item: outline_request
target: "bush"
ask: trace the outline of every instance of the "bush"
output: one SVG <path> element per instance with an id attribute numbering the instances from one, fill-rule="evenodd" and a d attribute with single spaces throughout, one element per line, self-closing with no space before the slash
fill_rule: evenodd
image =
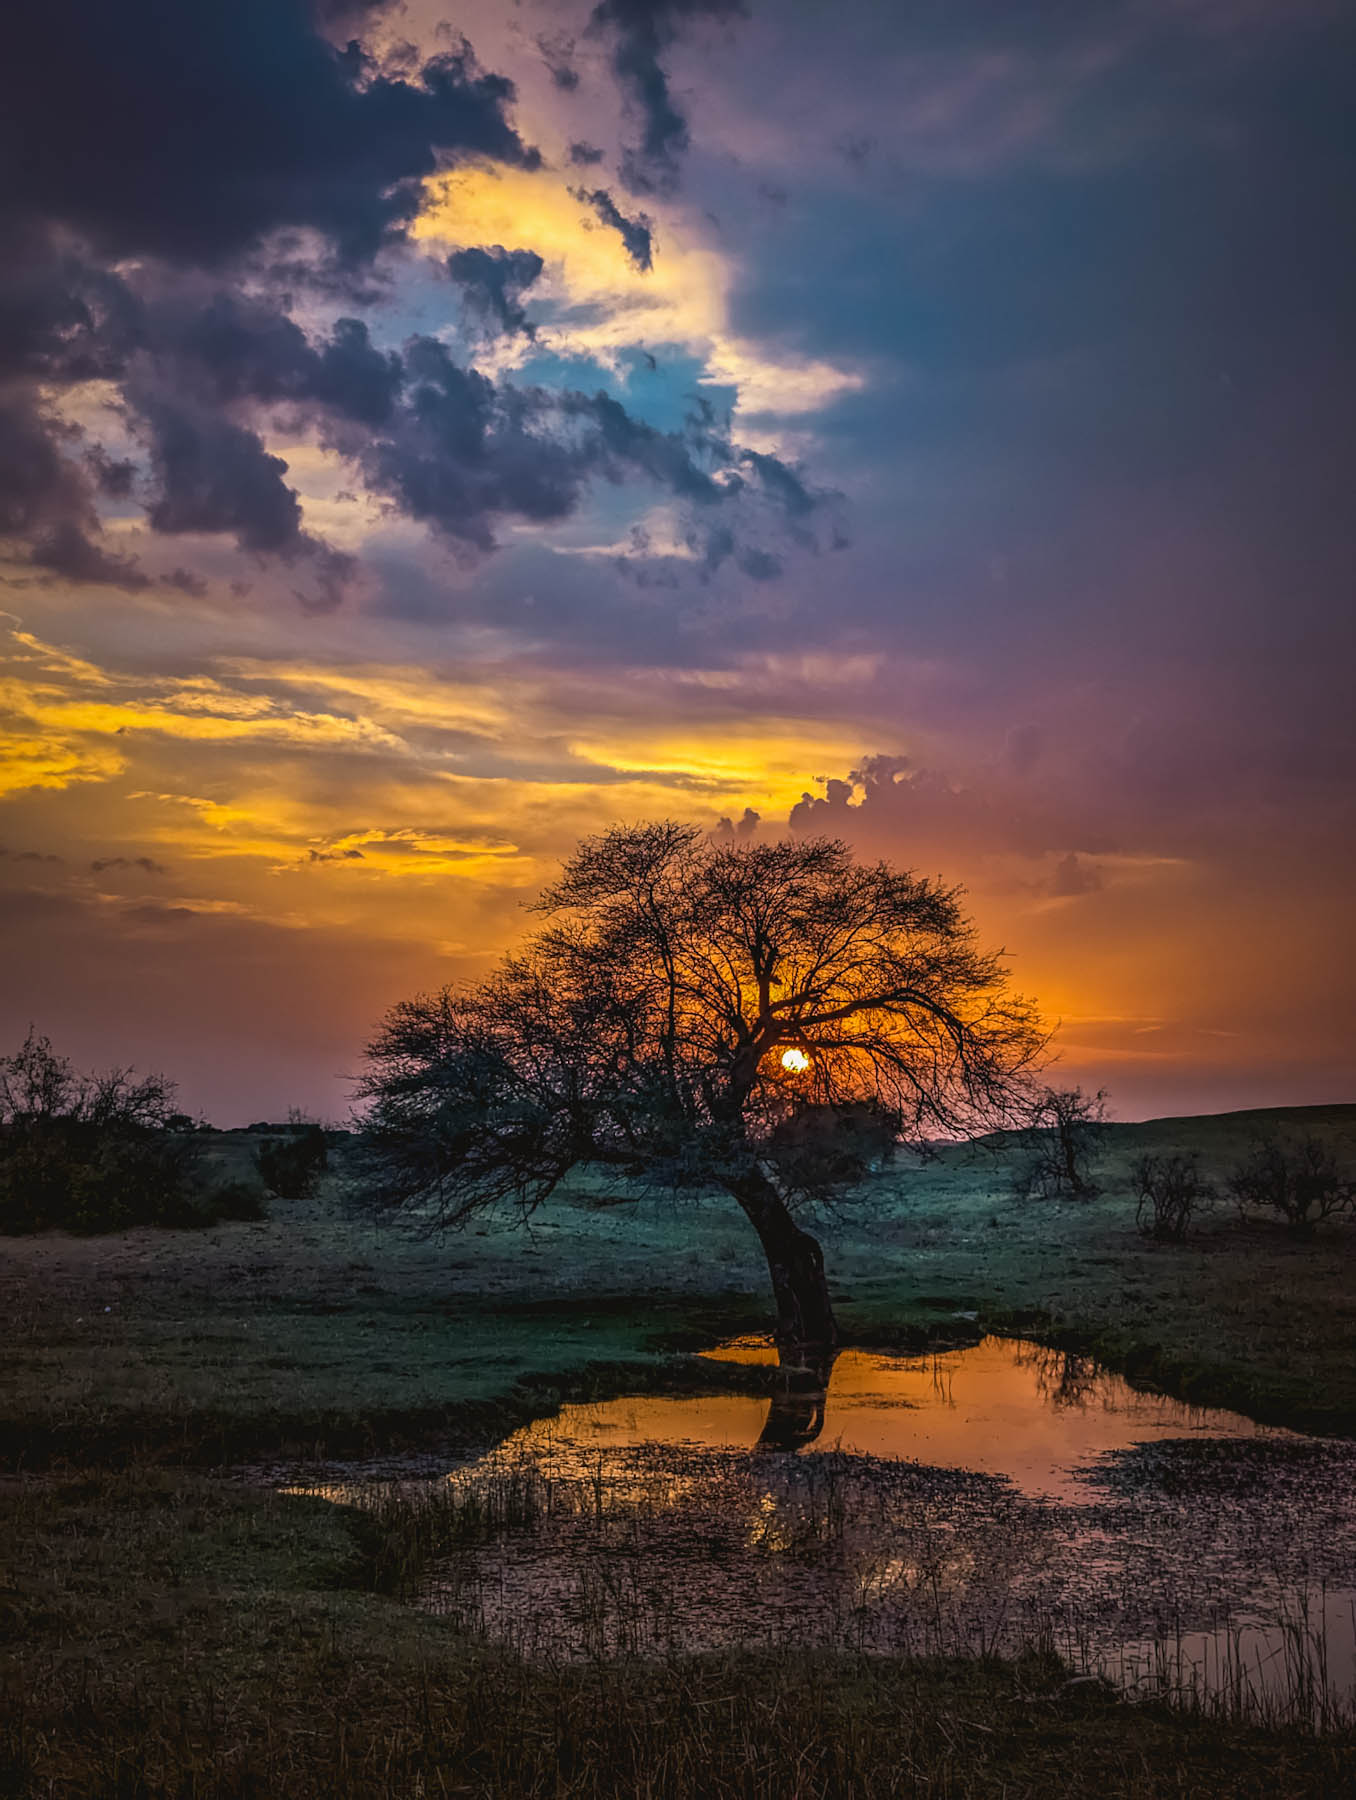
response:
<path id="1" fill-rule="evenodd" d="M 255 1166 L 264 1185 L 270 1192 L 282 1198 L 299 1199 L 311 1195 L 328 1165 L 327 1141 L 323 1129 L 316 1123 L 293 1128 L 290 1136 L 279 1139 L 272 1139 L 259 1146 L 255 1154 Z"/>
<path id="2" fill-rule="evenodd" d="M 887 1161 L 897 1148 L 900 1116 L 873 1100 L 835 1104 L 808 1104 L 774 1128 L 767 1142 L 767 1155 L 786 1187 L 792 1192 L 813 1194 L 825 1188 L 858 1181 Z"/>
<path id="3" fill-rule="evenodd" d="M 257 1183 L 236 1179 L 219 1182 L 205 1191 L 204 1207 L 213 1222 L 218 1220 L 251 1222 L 266 1219 L 268 1215 L 265 1192 Z"/>
<path id="4" fill-rule="evenodd" d="M 1230 1171 L 1228 1186 L 1244 1218 L 1254 1209 L 1278 1214 L 1295 1235 L 1308 1235 L 1323 1218 L 1356 1212 L 1356 1182 L 1342 1170 L 1331 1146 L 1312 1134 L 1302 1137 L 1267 1136 L 1256 1139 L 1248 1155 Z"/>
<path id="5" fill-rule="evenodd" d="M 82 1076 L 32 1029 L 18 1053 L 0 1060 L 0 1233 L 17 1234 L 55 1228 L 81 1232 L 111 1231 L 139 1224 L 179 1224 L 200 1222 L 195 1196 L 200 1147 L 195 1136 L 166 1128 L 173 1114 L 174 1084 L 159 1074 L 136 1080 L 131 1070 L 115 1070 L 101 1076 Z"/>
<path id="6" fill-rule="evenodd" d="M 1194 1153 L 1163 1156 L 1144 1155 L 1137 1160 L 1132 1171 L 1132 1183 L 1137 1196 L 1136 1222 L 1142 1233 L 1159 1241 L 1181 1241 L 1186 1235 L 1196 1211 L 1212 1203 L 1215 1197 L 1213 1185 L 1201 1176 Z"/>
<path id="7" fill-rule="evenodd" d="M 1079 1087 L 1064 1089 L 1042 1089 L 1032 1104 L 1027 1124 L 1016 1139 L 1021 1158 L 1013 1174 L 1013 1191 L 1019 1199 L 1094 1199 L 1099 1191 L 1091 1171 L 1105 1131 L 1107 1110 L 1105 1089 L 1089 1095 Z"/>

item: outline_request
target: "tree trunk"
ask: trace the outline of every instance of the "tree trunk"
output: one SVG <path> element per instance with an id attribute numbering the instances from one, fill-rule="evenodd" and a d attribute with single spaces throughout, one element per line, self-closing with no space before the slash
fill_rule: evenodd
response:
<path id="1" fill-rule="evenodd" d="M 801 1361 L 787 1369 L 787 1384 L 771 1394 L 769 1412 L 756 1447 L 761 1450 L 796 1451 L 816 1440 L 824 1428 L 828 1388 L 836 1352 L 830 1351 L 812 1359 L 808 1366 Z"/>
<path id="2" fill-rule="evenodd" d="M 726 1183 L 758 1234 L 768 1262 L 778 1314 L 776 1338 L 784 1362 L 793 1361 L 815 1367 L 838 1342 L 838 1332 L 829 1298 L 822 1252 L 817 1240 L 796 1225 L 776 1188 L 760 1170 L 755 1169 Z"/>

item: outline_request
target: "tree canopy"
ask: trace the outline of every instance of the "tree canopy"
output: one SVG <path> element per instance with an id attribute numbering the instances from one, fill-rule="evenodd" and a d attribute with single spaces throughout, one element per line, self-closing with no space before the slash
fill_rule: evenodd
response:
<path id="1" fill-rule="evenodd" d="M 804 1194 L 822 1194 L 852 1173 L 852 1159 L 806 1156 L 796 1120 L 838 1121 L 867 1107 L 912 1143 L 988 1130 L 1017 1118 L 1044 1041 L 1033 1004 L 1010 994 L 1000 955 L 980 950 L 956 888 L 879 863 L 858 862 L 845 844 L 825 838 L 726 844 L 677 822 L 618 827 L 584 842 L 536 904 L 547 924 L 479 985 L 417 997 L 394 1006 L 372 1042 L 360 1094 L 385 1196 L 425 1207 L 439 1223 L 455 1223 L 498 1201 L 535 1209 L 573 1167 L 593 1163 L 677 1188 L 716 1183 L 733 1194 L 759 1232 L 769 1259 L 783 1339 L 831 1343 L 834 1331 L 817 1244 L 791 1221 L 788 1204 Z"/>

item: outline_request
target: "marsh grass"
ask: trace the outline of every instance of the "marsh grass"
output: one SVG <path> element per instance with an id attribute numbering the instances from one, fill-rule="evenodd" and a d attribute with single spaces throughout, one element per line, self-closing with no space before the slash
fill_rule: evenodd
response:
<path id="1" fill-rule="evenodd" d="M 1356 1704 L 1351 1693 L 1343 1693 L 1331 1667 L 1329 1624 L 1334 1607 L 1346 1613 L 1348 1625 L 1356 1629 L 1356 1615 L 1348 1592 L 1331 1597 L 1321 1582 L 1280 1597 L 1277 1623 L 1263 1632 L 1254 1623 L 1237 1621 L 1222 1608 L 1205 1631 L 1180 1626 L 1151 1642 L 1125 1645 L 1109 1670 L 1118 1688 L 1135 1696 L 1166 1701 L 1194 1715 L 1227 1722 L 1244 1720 L 1270 1729 L 1307 1728 L 1320 1735 L 1350 1734 L 1356 1724 Z M 1059 1642 L 1059 1653 L 1076 1662 L 1079 1646 L 1072 1632 Z"/>
<path id="2" fill-rule="evenodd" d="M 1323 1584 L 1277 1567 L 1245 1570 L 1248 1613 L 1231 1614 L 1227 1578 L 1210 1604 L 1175 1593 L 1170 1572 L 1164 1594 L 1135 1594 L 1134 1564 L 1121 1565 L 1107 1543 L 1082 1542 L 1079 1511 L 1030 1502 L 994 1478 L 831 1452 L 804 1458 L 764 1457 L 655 1445 L 605 1453 L 565 1444 L 514 1448 L 437 1481 L 366 1484 L 315 1491 L 365 1517 L 374 1586 L 451 1621 L 469 1641 L 554 1666 L 563 1662 L 799 1649 L 936 1659 L 1054 1656 L 1076 1677 L 1110 1676 L 1127 1693 L 1171 1703 L 1218 1724 L 1341 1733 L 1356 1727 L 1351 1671 L 1330 1666 L 1329 1596 Z M 1069 1552 L 1101 1561 L 1107 1578 L 1070 1585 Z M 1165 1523 L 1137 1514 L 1115 1528 L 1152 1537 Z M 1111 1514 L 1093 1509 L 1093 1540 L 1104 1536 Z M 1349 1589 L 1331 1602 L 1350 1609 Z"/>
<path id="3" fill-rule="evenodd" d="M 138 1469 L 3 1485 L 0 1508 L 8 1564 L 0 1590 L 0 1792 L 27 1800 L 272 1800 L 402 1800 L 431 1795 L 652 1797 L 745 1796 L 750 1800 L 829 1800 L 830 1796 L 944 1795 L 954 1800 L 1102 1800 L 1106 1797 L 1339 1795 L 1356 1772 L 1356 1739 L 1250 1728 L 1153 1705 L 1131 1706 L 1039 1651 L 1016 1659 L 905 1659 L 781 1647 L 699 1656 L 619 1657 L 584 1663 L 533 1661 L 470 1640 L 447 1620 L 422 1614 L 372 1590 L 380 1575 L 371 1518 L 325 1501 L 248 1490 L 191 1474 Z M 501 1523 L 543 1497 L 504 1485 L 491 1516 Z M 455 1529 L 481 1529 L 464 1504 Z"/>

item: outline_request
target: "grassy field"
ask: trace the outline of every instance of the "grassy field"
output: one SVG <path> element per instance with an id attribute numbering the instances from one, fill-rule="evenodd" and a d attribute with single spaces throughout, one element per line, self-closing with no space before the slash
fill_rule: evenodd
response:
<path id="1" fill-rule="evenodd" d="M 315 1200 L 272 1202 L 272 1217 L 193 1232 L 133 1231 L 104 1237 L 0 1239 L 0 1301 L 9 1340 L 0 1375 L 0 1453 L 9 1461 L 112 1454 L 120 1445 L 218 1461 L 293 1448 L 351 1454 L 441 1432 L 475 1442 L 562 1392 L 585 1395 L 628 1381 L 701 1380 L 700 1365 L 674 1370 L 671 1352 L 768 1323 L 767 1276 L 756 1239 L 729 1199 L 620 1198 L 583 1178 L 568 1185 L 528 1230 L 487 1224 L 435 1241 L 370 1217 L 346 1198 L 341 1174 Z M 1101 1168 L 1102 1195 L 1091 1202 L 1017 1202 L 1009 1195 L 1009 1162 L 983 1149 L 956 1149 L 927 1164 L 895 1163 L 818 1224 L 842 1324 L 853 1340 L 886 1345 L 1000 1327 L 1095 1349 L 1111 1366 L 1189 1397 L 1316 1430 L 1356 1434 L 1356 1225 L 1326 1225 L 1309 1241 L 1222 1210 L 1183 1245 L 1151 1243 L 1136 1232 L 1128 1168 L 1141 1151 L 1197 1147 L 1207 1168 L 1227 1165 L 1263 1114 L 1113 1127 Z M 1318 1108 L 1266 1116 L 1356 1146 L 1356 1108 Z M 228 1136 L 223 1153 L 239 1158 L 248 1145 Z"/>
<path id="2" fill-rule="evenodd" d="M 195 1232 L 0 1240 L 0 1460 L 0 1659 L 7 1700 L 0 1728 L 0 1793 L 88 1795 L 403 1794 L 1341 1794 L 1355 1782 L 1352 1742 L 1262 1732 L 1121 1703 L 1049 1663 L 911 1665 L 789 1656 L 545 1671 L 513 1664 L 384 1596 L 370 1522 L 345 1509 L 235 1484 L 206 1472 L 212 1463 L 487 1441 L 557 1398 L 762 1376 L 699 1363 L 680 1352 L 767 1323 L 766 1279 L 756 1242 L 730 1202 L 672 1205 L 575 1182 L 528 1232 L 485 1227 L 438 1243 L 375 1222 L 349 1203 L 341 1171 L 314 1201 L 274 1203 L 270 1219 Z M 1136 1233 L 1127 1170 L 1140 1151 L 1192 1148 L 1218 1168 L 1240 1151 L 1259 1117 L 1238 1115 L 1113 1128 L 1092 1203 L 1016 1203 L 1001 1158 L 962 1149 L 874 1176 L 821 1229 L 842 1323 L 856 1340 L 884 1345 L 1012 1327 L 1095 1351 L 1134 1378 L 1309 1429 L 1356 1433 L 1356 1228 L 1325 1226 L 1310 1241 L 1221 1212 L 1184 1245 L 1152 1245 Z M 1356 1142 L 1356 1107 L 1268 1115 L 1268 1121 Z M 235 1136 L 216 1145 L 238 1161 L 250 1146 Z"/>

